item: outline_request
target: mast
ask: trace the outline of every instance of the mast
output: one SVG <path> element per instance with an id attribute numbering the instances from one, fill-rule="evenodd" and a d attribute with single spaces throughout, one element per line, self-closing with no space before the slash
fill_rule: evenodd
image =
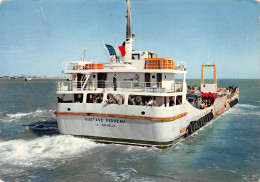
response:
<path id="1" fill-rule="evenodd" d="M 128 41 L 131 37 L 131 23 L 130 10 L 131 12 L 130 4 L 129 0 L 125 0 L 127 1 L 127 12 L 126 19 L 127 17 L 126 28 L 126 41 Z"/>
<path id="2" fill-rule="evenodd" d="M 126 54 L 125 59 L 126 61 L 130 61 L 132 58 L 132 42 L 134 39 L 134 38 L 131 32 L 131 17 L 130 15 L 131 11 L 130 4 L 130 0 L 126 0 L 127 4 L 127 11 L 126 20 L 127 18 L 126 25 L 126 37 L 125 46 Z"/>

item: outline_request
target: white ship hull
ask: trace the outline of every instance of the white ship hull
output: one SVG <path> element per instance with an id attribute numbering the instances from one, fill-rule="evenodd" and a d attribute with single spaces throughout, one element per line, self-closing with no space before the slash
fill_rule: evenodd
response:
<path id="1" fill-rule="evenodd" d="M 86 137 L 98 142 L 107 142 L 129 144 L 149 146 L 155 146 L 161 148 L 168 148 L 176 142 L 189 135 L 188 132 L 188 128 L 191 121 L 195 121 L 207 117 L 212 110 L 215 117 L 219 115 L 230 108 L 229 104 L 225 107 L 225 101 L 227 97 L 226 95 L 215 100 L 214 105 L 205 109 L 198 109 L 192 106 L 190 103 L 186 102 L 181 105 L 167 108 L 163 107 L 140 106 L 132 105 L 100 104 L 92 104 L 84 103 L 80 104 L 68 103 L 58 103 L 56 113 L 59 130 L 62 134 L 66 134 Z M 235 94 L 229 101 L 239 99 L 239 95 Z M 144 116 L 141 112 L 145 112 Z"/>

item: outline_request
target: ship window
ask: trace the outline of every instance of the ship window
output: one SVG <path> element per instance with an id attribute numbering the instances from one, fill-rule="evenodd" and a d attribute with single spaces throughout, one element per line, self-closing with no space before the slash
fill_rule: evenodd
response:
<path id="1" fill-rule="evenodd" d="M 130 95 L 128 99 L 128 105 L 132 105 L 147 106 L 158 107 L 162 107 L 164 105 L 164 101 L 163 98 L 165 97 L 160 97 L 146 96 L 134 95 Z"/>
<path id="2" fill-rule="evenodd" d="M 83 94 L 74 94 L 74 102 L 77 103 L 82 103 L 83 101 Z"/>
<path id="3" fill-rule="evenodd" d="M 181 105 L 182 103 L 182 96 L 180 95 L 181 96 L 177 96 L 176 99 L 176 105 Z"/>
<path id="4" fill-rule="evenodd" d="M 103 101 L 103 94 L 98 94 L 94 93 L 96 94 L 88 94 L 87 97 L 87 103 L 102 103 Z"/>
<path id="5" fill-rule="evenodd" d="M 169 100 L 169 106 L 171 107 L 175 105 L 175 97 L 173 96 L 174 97 L 170 97 Z"/>
<path id="6" fill-rule="evenodd" d="M 117 95 L 113 94 L 109 94 L 108 93 L 107 98 L 105 102 L 107 104 L 117 104 L 121 105 L 124 104 L 125 96 L 122 94 L 115 94 Z"/>
<path id="7" fill-rule="evenodd" d="M 61 95 L 61 97 L 57 97 L 58 101 L 58 103 L 73 103 L 72 96 L 74 95 L 68 94 L 65 94 Z"/>
<path id="8" fill-rule="evenodd" d="M 132 59 L 137 60 L 141 59 L 140 58 L 140 54 L 132 54 Z"/>

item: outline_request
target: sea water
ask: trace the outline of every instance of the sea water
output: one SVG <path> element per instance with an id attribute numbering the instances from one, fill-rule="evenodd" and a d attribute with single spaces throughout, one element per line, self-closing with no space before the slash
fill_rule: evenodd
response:
<path id="1" fill-rule="evenodd" d="M 33 80 L 29 82 L 22 80 L 2 80 L 0 82 L 0 179 L 4 181 L 258 181 L 260 177 L 260 139 L 260 80 L 218 80 L 219 86 L 226 86 L 230 85 L 239 86 L 240 90 L 240 103 L 210 123 L 207 127 L 201 129 L 191 136 L 183 140 L 167 150 L 162 150 L 155 148 L 151 148 L 109 144 L 97 144 L 87 139 L 59 134 L 54 113 L 57 99 L 55 93 L 57 80 Z M 188 80 L 188 85 L 199 85 L 200 80 Z"/>

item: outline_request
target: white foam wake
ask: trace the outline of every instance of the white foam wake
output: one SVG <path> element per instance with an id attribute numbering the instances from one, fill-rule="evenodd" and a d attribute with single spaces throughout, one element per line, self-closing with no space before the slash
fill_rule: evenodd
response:
<path id="1" fill-rule="evenodd" d="M 59 136 L 47 136 L 28 141 L 26 140 L 20 140 L 0 141 L 0 166 L 5 166 L 2 164 L 7 164 L 11 166 L 26 167 L 41 167 L 48 166 L 52 165 L 55 161 L 62 159 L 68 159 L 79 155 L 83 152 L 97 146 L 99 146 L 102 144 L 97 144 L 87 139 L 74 137 L 72 136 L 61 135 Z"/>
<path id="2" fill-rule="evenodd" d="M 258 106 L 256 106 L 248 104 L 238 104 L 236 105 L 229 110 L 231 111 L 226 112 L 230 115 L 255 115 L 260 116 L 260 111 Z"/>
<path id="3" fill-rule="evenodd" d="M 37 109 L 36 111 L 25 113 L 20 112 L 16 113 L 3 115 L 0 117 L 0 121 L 5 122 L 18 122 L 22 120 L 20 119 L 24 119 L 24 118 L 28 120 L 32 119 L 32 120 L 36 118 L 45 118 L 43 117 L 51 118 L 55 120 L 56 120 L 56 116 L 54 114 L 54 110 L 43 110 Z"/>
<path id="4" fill-rule="evenodd" d="M 239 102 L 238 106 L 242 108 L 250 108 L 248 109 L 253 108 L 258 108 L 258 106 L 247 104 L 240 104 Z"/>
<path id="5" fill-rule="evenodd" d="M 37 109 L 37 110 L 33 112 L 23 113 L 17 112 L 19 113 L 9 114 L 5 115 L 10 118 L 21 118 L 27 116 L 37 116 L 44 115 L 46 112 L 46 114 L 51 112 L 55 112 L 52 110 L 43 110 Z"/>
<path id="6" fill-rule="evenodd" d="M 17 113 L 15 114 L 8 114 L 6 115 L 10 118 L 19 118 L 30 115 L 32 113 Z"/>

